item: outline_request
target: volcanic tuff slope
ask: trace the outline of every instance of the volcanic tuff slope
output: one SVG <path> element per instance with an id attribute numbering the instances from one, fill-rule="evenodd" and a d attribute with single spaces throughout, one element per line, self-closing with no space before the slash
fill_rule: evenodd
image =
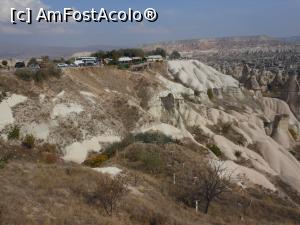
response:
<path id="1" fill-rule="evenodd" d="M 98 152 L 111 143 L 119 140 L 130 132 L 136 133 L 154 130 L 160 131 L 177 139 L 189 139 L 197 145 L 208 150 L 206 146 L 208 143 L 218 146 L 222 152 L 224 164 L 228 170 L 233 172 L 234 181 L 244 188 L 251 187 L 262 187 L 271 191 L 277 191 L 284 195 L 288 194 L 278 185 L 278 180 L 284 182 L 293 189 L 300 192 L 300 164 L 288 150 L 296 144 L 290 130 L 299 135 L 299 123 L 285 102 L 277 99 L 264 98 L 257 94 L 240 88 L 238 81 L 231 77 L 221 73 L 202 63 L 194 60 L 188 61 L 170 61 L 166 64 L 155 64 L 148 70 L 142 73 L 118 70 L 111 68 L 88 68 L 66 69 L 62 78 L 39 86 L 23 82 L 12 76 L 1 74 L 1 86 L 6 88 L 9 92 L 8 96 L 0 105 L 1 112 L 0 119 L 0 136 L 5 140 L 10 129 L 15 125 L 20 126 L 22 135 L 32 134 L 42 142 L 58 144 L 64 155 L 63 160 L 82 163 L 91 152 Z M 196 126 L 207 139 L 199 139 L 192 131 Z M 211 152 L 207 156 L 208 160 L 215 161 L 219 158 Z"/>

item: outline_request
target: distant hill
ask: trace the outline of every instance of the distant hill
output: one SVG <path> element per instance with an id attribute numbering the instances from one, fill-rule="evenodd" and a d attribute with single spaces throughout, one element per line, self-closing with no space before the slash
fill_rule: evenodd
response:
<path id="1" fill-rule="evenodd" d="M 70 57 L 75 54 L 79 52 L 93 52 L 99 50 L 109 50 L 117 48 L 121 48 L 121 46 L 112 46 L 100 45 L 81 47 L 70 47 L 48 46 L 37 46 L 33 45 L 9 44 L 0 44 L 0 58 L 26 59 L 33 57 L 39 57 L 45 55 L 49 56 L 53 58 L 58 57 Z"/>
<path id="2" fill-rule="evenodd" d="M 283 38 L 283 40 L 287 42 L 296 44 L 300 44 L 300 36 L 292 36 L 294 37 Z"/>
<path id="3" fill-rule="evenodd" d="M 286 39 L 276 38 L 268 36 L 242 36 L 240 37 L 233 37 L 211 38 L 196 39 L 165 42 L 163 42 L 150 44 L 146 44 L 141 47 L 147 50 L 152 50 L 159 47 L 166 49 L 169 52 L 175 50 L 183 52 L 196 51 L 194 50 L 201 51 L 217 51 L 229 49 L 237 49 L 237 50 L 245 48 L 264 48 L 290 45 L 294 44 L 292 40 L 299 40 L 296 38 Z"/>

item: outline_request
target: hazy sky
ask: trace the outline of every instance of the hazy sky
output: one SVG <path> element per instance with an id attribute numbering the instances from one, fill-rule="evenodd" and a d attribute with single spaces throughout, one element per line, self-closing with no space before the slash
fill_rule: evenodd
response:
<path id="1" fill-rule="evenodd" d="M 128 46 L 134 46 L 143 43 L 169 40 L 188 39 L 207 37 L 254 35 L 262 34 L 280 37 L 289 36 L 300 35 L 300 0 L 174 0 L 170 1 L 164 0 L 118 0 L 114 1 L 102 0 L 82 0 L 78 1 L 74 0 L 1 0 L 0 17 L 0 41 L 3 43 L 17 43 L 60 46 L 81 46 L 103 44 L 107 45 Z M 100 9 L 102 7 L 112 10 L 125 10 L 129 8 L 143 10 L 149 7 L 155 8 L 159 14 L 159 20 L 154 23 L 145 22 L 141 23 L 88 23 L 46 24 L 45 23 L 29 25 L 22 24 L 12 25 L 9 22 L 11 6 L 20 9 L 27 7 L 35 9 L 42 7 L 49 8 L 53 10 L 60 10 L 65 7 L 71 7 L 80 10 Z"/>

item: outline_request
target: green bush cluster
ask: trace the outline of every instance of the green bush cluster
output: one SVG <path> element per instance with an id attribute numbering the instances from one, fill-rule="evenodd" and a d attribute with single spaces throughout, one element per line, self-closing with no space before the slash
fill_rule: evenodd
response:
<path id="1" fill-rule="evenodd" d="M 161 160 L 158 152 L 156 152 L 144 149 L 133 149 L 128 153 L 126 154 L 126 158 L 130 160 L 128 161 L 139 163 L 139 167 L 147 171 L 152 172 L 157 172 L 161 169 L 162 165 L 162 160 Z"/>
<path id="2" fill-rule="evenodd" d="M 221 157 L 222 155 L 222 153 L 220 149 L 217 145 L 212 144 L 208 144 L 207 147 L 209 149 L 218 157 Z"/>
<path id="3" fill-rule="evenodd" d="M 113 143 L 105 149 L 104 154 L 108 156 L 108 158 L 109 158 L 113 157 L 116 153 L 117 151 L 121 151 L 125 149 L 128 146 L 136 142 L 140 142 L 148 144 L 162 144 L 175 143 L 179 143 L 179 141 L 167 136 L 162 133 L 158 132 L 148 132 L 146 133 L 140 133 L 135 135 L 135 136 L 131 134 L 124 138 L 122 141 Z"/>
<path id="4" fill-rule="evenodd" d="M 30 149 L 34 147 L 35 145 L 35 139 L 33 135 L 26 135 L 22 143 L 24 146 Z"/>
<path id="5" fill-rule="evenodd" d="M 28 68 L 24 68 L 18 69 L 16 70 L 15 75 L 21 79 L 26 81 L 30 81 L 33 80 L 37 82 L 41 82 L 50 78 L 50 77 L 54 77 L 58 78 L 61 76 L 62 72 L 61 70 L 52 63 L 48 63 L 41 68 L 36 70 Z"/>
<path id="6" fill-rule="evenodd" d="M 14 126 L 12 129 L 12 130 L 9 131 L 8 135 L 8 139 L 11 140 L 18 140 L 20 137 L 20 128 L 18 126 Z"/>
<path id="7" fill-rule="evenodd" d="M 62 72 L 62 71 L 53 64 L 48 64 L 47 66 L 38 70 L 37 71 L 33 79 L 37 82 L 41 82 L 50 78 L 50 77 L 54 77 L 59 78 L 61 76 Z"/>
<path id="8" fill-rule="evenodd" d="M 130 134 L 121 141 L 120 142 L 116 142 L 112 144 L 105 149 L 104 154 L 106 154 L 109 158 L 113 157 L 116 153 L 118 151 L 122 150 L 131 144 L 134 143 L 134 136 Z"/>
<path id="9" fill-rule="evenodd" d="M 35 72 L 32 70 L 28 68 L 20 68 L 22 69 L 17 69 L 15 73 L 16 76 L 21 79 L 25 81 L 29 81 L 33 79 Z"/>
<path id="10" fill-rule="evenodd" d="M 145 152 L 141 152 L 139 155 L 139 159 L 142 163 L 144 168 L 149 171 L 155 171 L 160 169 L 162 165 L 162 162 L 160 158 L 158 153 L 151 152 L 147 152 L 147 151 Z"/>
<path id="11" fill-rule="evenodd" d="M 145 133 L 140 133 L 135 136 L 135 141 L 138 142 L 148 143 L 161 144 L 165 144 L 177 142 L 177 141 L 172 139 L 171 137 L 167 136 L 160 132 L 149 132 Z"/>

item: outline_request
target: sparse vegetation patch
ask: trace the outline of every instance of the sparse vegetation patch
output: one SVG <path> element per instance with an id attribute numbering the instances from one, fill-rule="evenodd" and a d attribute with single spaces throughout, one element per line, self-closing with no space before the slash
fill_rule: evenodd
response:
<path id="1" fill-rule="evenodd" d="M 208 148 L 218 157 L 221 157 L 222 155 L 222 153 L 220 149 L 217 145 L 213 144 L 208 144 L 207 147 Z"/>
<path id="2" fill-rule="evenodd" d="M 8 135 L 8 139 L 11 140 L 18 140 L 20 137 L 20 128 L 18 126 L 14 126 L 9 132 Z"/>
<path id="3" fill-rule="evenodd" d="M 35 139 L 33 135 L 26 135 L 22 143 L 23 145 L 24 146 L 30 149 L 34 147 L 35 145 Z"/>
<path id="4" fill-rule="evenodd" d="M 98 154 L 98 155 L 91 157 L 86 160 L 85 160 L 83 164 L 85 165 L 93 168 L 100 167 L 104 162 L 108 160 L 108 156 L 105 154 Z"/>

